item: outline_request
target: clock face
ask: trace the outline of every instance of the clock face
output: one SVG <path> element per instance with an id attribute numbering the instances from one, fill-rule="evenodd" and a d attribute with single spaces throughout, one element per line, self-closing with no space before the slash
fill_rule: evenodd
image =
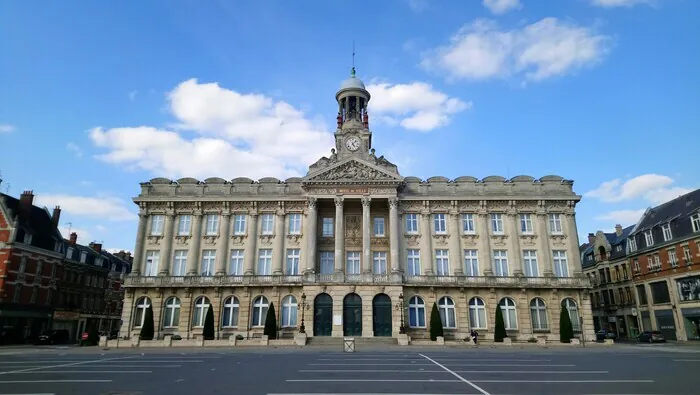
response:
<path id="1" fill-rule="evenodd" d="M 345 144 L 349 151 L 355 151 L 360 148 L 361 142 L 359 138 L 355 137 L 351 137 L 347 139 Z"/>

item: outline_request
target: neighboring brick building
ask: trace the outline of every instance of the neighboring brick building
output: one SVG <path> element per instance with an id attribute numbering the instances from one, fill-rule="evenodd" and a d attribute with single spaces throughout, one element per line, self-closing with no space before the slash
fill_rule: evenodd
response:
<path id="1" fill-rule="evenodd" d="M 600 329 L 607 329 L 616 333 L 619 338 L 625 338 L 634 339 L 639 333 L 639 325 L 636 316 L 637 312 L 635 307 L 634 286 L 627 257 L 627 237 L 635 226 L 630 226 L 623 229 L 621 225 L 616 225 L 615 232 L 607 233 L 600 231 L 588 235 L 589 242 L 581 247 L 582 272 L 590 279 L 593 286 L 591 293 L 591 302 L 593 314 L 593 321 L 596 331 Z"/>
<path id="2" fill-rule="evenodd" d="M 61 208 L 56 207 L 52 213 L 33 205 L 34 194 L 30 191 L 24 191 L 19 199 L 0 193 L 0 345 L 4 344 L 23 343 L 31 340 L 51 325 L 56 284 L 56 273 L 63 257 L 63 239 L 58 229 Z"/>
<path id="3" fill-rule="evenodd" d="M 633 272 L 637 293 L 641 324 L 644 330 L 661 330 L 668 340 L 700 340 L 700 188 L 654 208 L 647 209 L 631 233 L 628 242 L 628 256 Z"/>

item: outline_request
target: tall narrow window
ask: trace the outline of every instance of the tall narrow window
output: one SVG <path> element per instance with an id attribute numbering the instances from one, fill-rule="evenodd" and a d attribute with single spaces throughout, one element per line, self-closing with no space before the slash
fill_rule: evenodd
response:
<path id="1" fill-rule="evenodd" d="M 447 232 L 446 227 L 446 221 L 445 214 L 434 214 L 433 218 L 434 220 L 434 232 L 437 234 L 444 234 Z"/>
<path id="2" fill-rule="evenodd" d="M 361 252 L 359 251 L 348 251 L 346 258 L 346 273 L 350 275 L 356 275 L 361 273 L 360 262 L 362 261 L 360 260 Z"/>
<path id="3" fill-rule="evenodd" d="M 255 327 L 260 327 L 264 326 L 267 313 L 269 307 L 269 303 L 267 298 L 263 296 L 259 296 L 259 297 L 255 299 L 253 303 L 252 326 Z"/>
<path id="4" fill-rule="evenodd" d="M 449 297 L 443 297 L 439 299 L 438 305 L 440 317 L 442 322 L 443 328 L 456 328 L 455 310 L 454 301 Z"/>
<path id="5" fill-rule="evenodd" d="M 333 237 L 334 235 L 334 219 L 331 217 L 325 217 L 323 218 L 322 219 L 322 237 Z"/>
<path id="6" fill-rule="evenodd" d="M 258 270 L 258 275 L 271 275 L 271 271 L 272 249 L 259 249 Z"/>
<path id="7" fill-rule="evenodd" d="M 162 215 L 152 215 L 151 218 L 151 232 L 150 232 L 152 236 L 162 236 L 163 232 L 164 224 L 164 216 Z"/>
<path id="8" fill-rule="evenodd" d="M 538 268 L 538 264 L 536 250 L 524 250 L 523 253 L 523 264 L 525 271 L 525 277 L 538 277 L 539 275 Z"/>
<path id="9" fill-rule="evenodd" d="M 504 228 L 503 223 L 502 214 L 491 214 L 491 220 L 492 232 L 495 234 L 503 234 L 504 232 Z"/>
<path id="10" fill-rule="evenodd" d="M 520 229 L 522 234 L 532 234 L 533 232 L 533 228 L 532 223 L 531 214 L 520 214 Z"/>
<path id="11" fill-rule="evenodd" d="M 437 276 L 450 276 L 449 259 L 449 251 L 445 249 L 441 249 L 435 251 L 437 271 Z"/>
<path id="12" fill-rule="evenodd" d="M 181 303 L 179 298 L 173 296 L 167 299 L 165 305 L 163 324 L 163 328 L 174 328 L 179 326 L 179 320 L 181 307 Z"/>
<path id="13" fill-rule="evenodd" d="M 424 301 L 421 297 L 417 296 L 413 296 L 409 301 L 409 327 L 414 328 L 426 328 L 425 315 L 425 305 Z"/>
<path id="14" fill-rule="evenodd" d="M 334 271 L 334 251 L 321 251 L 320 254 L 320 274 L 332 274 Z"/>
<path id="15" fill-rule="evenodd" d="M 158 269 L 159 265 L 160 255 L 160 251 L 146 251 L 146 263 L 145 267 L 144 276 L 157 276 Z"/>
<path id="16" fill-rule="evenodd" d="M 647 247 L 651 247 L 654 243 L 652 232 L 653 231 L 649 230 L 644 232 L 645 239 L 646 245 Z"/>
<path id="17" fill-rule="evenodd" d="M 234 296 L 230 296 L 224 300 L 222 315 L 222 328 L 236 328 L 238 325 L 240 306 L 238 298 Z"/>
<path id="18" fill-rule="evenodd" d="M 151 300 L 147 297 L 142 297 L 137 300 L 135 309 L 134 322 L 134 327 L 141 327 L 143 324 L 146 311 L 151 305 Z"/>
<path id="19" fill-rule="evenodd" d="M 479 276 L 478 250 L 471 249 L 469 250 L 464 250 L 465 274 L 468 276 L 475 277 Z"/>
<path id="20" fill-rule="evenodd" d="M 210 302 L 208 298 L 203 295 L 195 300 L 193 312 L 193 316 L 192 325 L 194 327 L 203 327 L 205 318 L 207 313 L 207 311 L 210 307 Z"/>
<path id="21" fill-rule="evenodd" d="M 555 277 L 569 277 L 568 270 L 568 263 L 566 251 L 553 251 L 553 261 L 555 272 Z"/>
<path id="22" fill-rule="evenodd" d="M 509 275 L 507 254 L 507 250 L 494 250 L 493 253 L 494 271 L 496 276 L 505 277 Z"/>
<path id="23" fill-rule="evenodd" d="M 184 215 L 184 214 L 179 216 L 178 231 L 178 236 L 186 236 L 190 235 L 191 231 L 191 215 Z"/>
<path id="24" fill-rule="evenodd" d="M 672 238 L 672 234 L 670 224 L 664 224 L 662 227 L 664 241 L 668 241 Z"/>
<path id="25" fill-rule="evenodd" d="M 384 237 L 385 235 L 385 222 L 383 217 L 375 217 L 373 220 L 373 235 L 376 237 Z"/>
<path id="26" fill-rule="evenodd" d="M 281 325 L 283 328 L 296 327 L 297 323 L 298 310 L 298 306 L 296 298 L 291 295 L 287 295 L 282 301 L 282 310 Z"/>
<path id="27" fill-rule="evenodd" d="M 215 270 L 216 250 L 205 250 L 202 252 L 201 275 L 204 276 L 213 276 Z"/>
<path id="28" fill-rule="evenodd" d="M 286 270 L 285 271 L 286 275 L 299 275 L 300 253 L 300 249 L 288 249 L 287 252 Z"/>
<path id="29" fill-rule="evenodd" d="M 288 216 L 289 220 L 289 224 L 288 233 L 291 235 L 297 235 L 301 234 L 301 214 L 297 213 L 293 213 L 295 214 L 289 214 Z"/>
<path id="30" fill-rule="evenodd" d="M 241 249 L 231 250 L 231 258 L 229 268 L 229 275 L 239 276 L 244 274 L 243 270 L 244 260 L 244 250 Z"/>
<path id="31" fill-rule="evenodd" d="M 572 298 L 567 298 L 562 301 L 562 307 L 565 307 L 569 314 L 572 324 L 574 331 L 581 331 L 579 314 L 576 302 Z"/>
<path id="32" fill-rule="evenodd" d="M 234 235 L 244 235 L 246 232 L 246 215 L 242 214 L 236 214 L 234 217 L 234 227 L 233 231 Z"/>
<path id="33" fill-rule="evenodd" d="M 406 229 L 406 233 L 410 234 L 414 234 L 418 233 L 418 221 L 417 214 L 414 213 L 404 214 L 405 219 Z"/>
<path id="34" fill-rule="evenodd" d="M 475 234 L 476 231 L 475 226 L 474 215 L 472 214 L 463 214 L 462 217 L 463 234 Z"/>
<path id="35" fill-rule="evenodd" d="M 421 275 L 420 255 L 420 251 L 417 249 L 407 249 L 407 271 L 409 276 L 416 276 Z"/>
<path id="36" fill-rule="evenodd" d="M 219 230 L 219 215 L 217 214 L 209 214 L 207 215 L 206 216 L 206 221 L 205 234 L 208 235 L 217 235 Z"/>
<path id="37" fill-rule="evenodd" d="M 374 274 L 387 274 L 387 263 L 386 252 L 373 252 Z"/>
<path id="38" fill-rule="evenodd" d="M 262 215 L 261 233 L 264 235 L 272 235 L 274 232 L 274 215 L 272 214 L 267 213 Z"/>
<path id="39" fill-rule="evenodd" d="M 531 300 L 530 305 L 532 328 L 535 331 L 541 331 L 549 329 L 548 324 L 546 306 L 544 300 L 540 298 L 535 298 Z"/>
<path id="40" fill-rule="evenodd" d="M 469 300 L 469 316 L 470 324 L 471 328 L 476 329 L 487 329 L 487 325 L 485 304 L 482 298 L 475 297 Z"/>
<path id="41" fill-rule="evenodd" d="M 555 213 L 552 214 L 549 214 L 549 216 L 550 232 L 553 234 L 562 234 L 561 214 Z"/>
<path id="42" fill-rule="evenodd" d="M 499 303 L 499 305 L 501 308 L 504 320 L 505 328 L 507 330 L 517 330 L 518 326 L 517 318 L 516 307 L 514 300 L 507 297 L 502 299 Z"/>
<path id="43" fill-rule="evenodd" d="M 185 276 L 186 272 L 187 262 L 187 250 L 177 250 L 174 252 L 173 271 L 173 276 Z"/>

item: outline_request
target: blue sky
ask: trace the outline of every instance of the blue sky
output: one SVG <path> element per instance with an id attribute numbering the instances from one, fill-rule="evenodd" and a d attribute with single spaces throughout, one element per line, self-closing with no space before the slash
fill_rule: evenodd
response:
<path id="1" fill-rule="evenodd" d="M 356 44 L 356 67 L 374 97 L 369 105 L 374 148 L 398 164 L 403 176 L 503 176 L 556 174 L 574 180 L 575 191 L 584 196 L 577 212 L 580 238 L 593 231 L 634 223 L 642 210 L 700 186 L 698 156 L 700 116 L 700 24 L 700 2 L 689 0 L 518 0 L 270 1 L 193 1 L 85 2 L 52 0 L 0 2 L 0 143 L 5 148 L 0 164 L 2 191 L 17 196 L 23 189 L 33 189 L 40 204 L 63 206 L 62 227 L 79 231 L 80 242 L 103 241 L 106 248 L 133 249 L 137 211 L 130 199 L 139 193 L 138 183 L 156 177 L 250 177 L 303 175 L 308 165 L 330 150 L 337 107 L 333 95 L 349 73 L 353 39 Z"/>

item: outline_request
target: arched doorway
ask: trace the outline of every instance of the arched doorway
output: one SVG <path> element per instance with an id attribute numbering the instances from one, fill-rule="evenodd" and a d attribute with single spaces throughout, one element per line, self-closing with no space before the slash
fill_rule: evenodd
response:
<path id="1" fill-rule="evenodd" d="M 331 336 L 332 332 L 333 301 L 330 295 L 321 292 L 314 300 L 313 332 L 314 336 Z"/>
<path id="2" fill-rule="evenodd" d="M 346 295 L 343 301 L 343 330 L 344 336 L 362 336 L 362 300 L 360 296 L 354 293 Z"/>
<path id="3" fill-rule="evenodd" d="M 374 336 L 392 336 L 392 306 L 390 297 L 385 294 L 377 294 L 373 300 L 373 328 Z"/>

